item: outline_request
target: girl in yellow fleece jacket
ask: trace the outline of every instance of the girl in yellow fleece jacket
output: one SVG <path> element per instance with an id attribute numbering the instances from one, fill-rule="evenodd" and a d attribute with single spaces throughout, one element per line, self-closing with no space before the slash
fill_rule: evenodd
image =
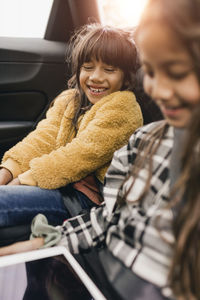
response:
<path id="1" fill-rule="evenodd" d="M 134 94 L 128 90 L 134 87 L 134 75 L 136 71 L 136 49 L 129 32 L 122 30 L 96 24 L 90 24 L 80 29 L 72 38 L 71 57 L 72 72 L 73 76 L 69 82 L 70 89 L 65 91 L 58 96 L 48 111 L 45 119 L 40 122 L 36 129 L 15 146 L 5 153 L 2 162 L 0 172 L 0 226 L 11 226 L 29 223 L 38 212 L 45 214 L 50 224 L 61 224 L 63 220 L 101 202 L 101 188 L 105 174 L 115 150 L 123 146 L 135 129 L 142 125 L 142 116 L 140 108 L 136 101 Z"/>

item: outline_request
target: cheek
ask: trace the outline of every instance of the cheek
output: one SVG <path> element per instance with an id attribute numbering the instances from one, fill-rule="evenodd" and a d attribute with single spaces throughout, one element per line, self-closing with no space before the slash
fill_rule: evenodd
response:
<path id="1" fill-rule="evenodd" d="M 121 89 L 123 85 L 124 81 L 124 76 L 123 74 L 119 74 L 116 78 L 116 76 L 112 78 L 111 78 L 110 82 L 113 88 L 113 90 L 117 90 L 116 91 Z"/>
<path id="2" fill-rule="evenodd" d="M 85 87 L 84 86 L 85 77 L 83 73 L 84 72 L 80 72 L 79 79 L 79 83 L 81 88 Z"/>
<path id="3" fill-rule="evenodd" d="M 118 86 L 119 84 L 119 91 L 121 89 L 124 83 L 124 77 L 123 73 L 120 77 L 119 82 Z"/>
<path id="4" fill-rule="evenodd" d="M 123 86 L 124 82 L 124 77 L 125 77 L 123 72 L 120 72 L 118 79 L 118 84 L 120 87 L 121 88 Z"/>
<path id="5" fill-rule="evenodd" d="M 194 80 L 194 78 L 191 80 L 186 81 L 188 82 L 184 82 L 178 86 L 177 87 L 177 91 L 180 97 L 191 103 L 193 103 L 195 104 L 200 102 L 200 87 L 199 83 L 196 78 Z"/>

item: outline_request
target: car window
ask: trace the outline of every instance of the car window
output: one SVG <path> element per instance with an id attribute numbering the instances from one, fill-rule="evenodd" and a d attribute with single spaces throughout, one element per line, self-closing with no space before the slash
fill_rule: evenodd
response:
<path id="1" fill-rule="evenodd" d="M 134 26 L 138 24 L 142 11 L 147 1 L 148 0 L 98 0 L 99 7 L 101 12 L 101 18 L 103 22 L 103 23 L 119 27 Z"/>
<path id="2" fill-rule="evenodd" d="M 48 19 L 52 6 L 53 0 L 0 0 L 0 37 L 32 37 L 43 38 L 45 32 Z"/>

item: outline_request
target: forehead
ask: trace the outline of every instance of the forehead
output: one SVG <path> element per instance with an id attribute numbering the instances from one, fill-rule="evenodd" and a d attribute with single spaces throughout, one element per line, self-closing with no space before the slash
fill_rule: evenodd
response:
<path id="1" fill-rule="evenodd" d="M 183 43 L 175 33 L 164 23 L 152 22 L 142 27 L 138 33 L 137 42 L 139 49 L 140 54 L 140 58 L 142 62 L 147 61 L 152 64 L 153 63 L 163 63 L 165 62 L 172 63 L 190 62 L 191 60 L 189 53 Z"/>

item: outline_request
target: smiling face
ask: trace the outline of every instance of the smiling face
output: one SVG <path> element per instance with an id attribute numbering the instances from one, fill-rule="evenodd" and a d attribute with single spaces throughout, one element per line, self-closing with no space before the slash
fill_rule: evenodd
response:
<path id="1" fill-rule="evenodd" d="M 124 74 L 122 70 L 116 67 L 108 65 L 100 61 L 94 59 L 90 59 L 92 60 L 84 63 L 81 68 L 79 78 L 81 88 L 91 103 L 94 104 L 100 100 L 101 98 L 114 92 L 119 91 L 122 87 L 124 78 Z"/>
<path id="2" fill-rule="evenodd" d="M 144 70 L 144 88 L 146 92 L 158 105 L 170 125 L 177 127 L 186 127 L 191 118 L 191 116 L 196 104 L 200 102 L 200 86 L 193 65 L 192 59 L 183 43 L 178 38 L 172 30 L 168 26 L 163 23 L 151 22 L 147 26 L 143 26 L 138 33 L 137 38 L 142 65 Z"/>

